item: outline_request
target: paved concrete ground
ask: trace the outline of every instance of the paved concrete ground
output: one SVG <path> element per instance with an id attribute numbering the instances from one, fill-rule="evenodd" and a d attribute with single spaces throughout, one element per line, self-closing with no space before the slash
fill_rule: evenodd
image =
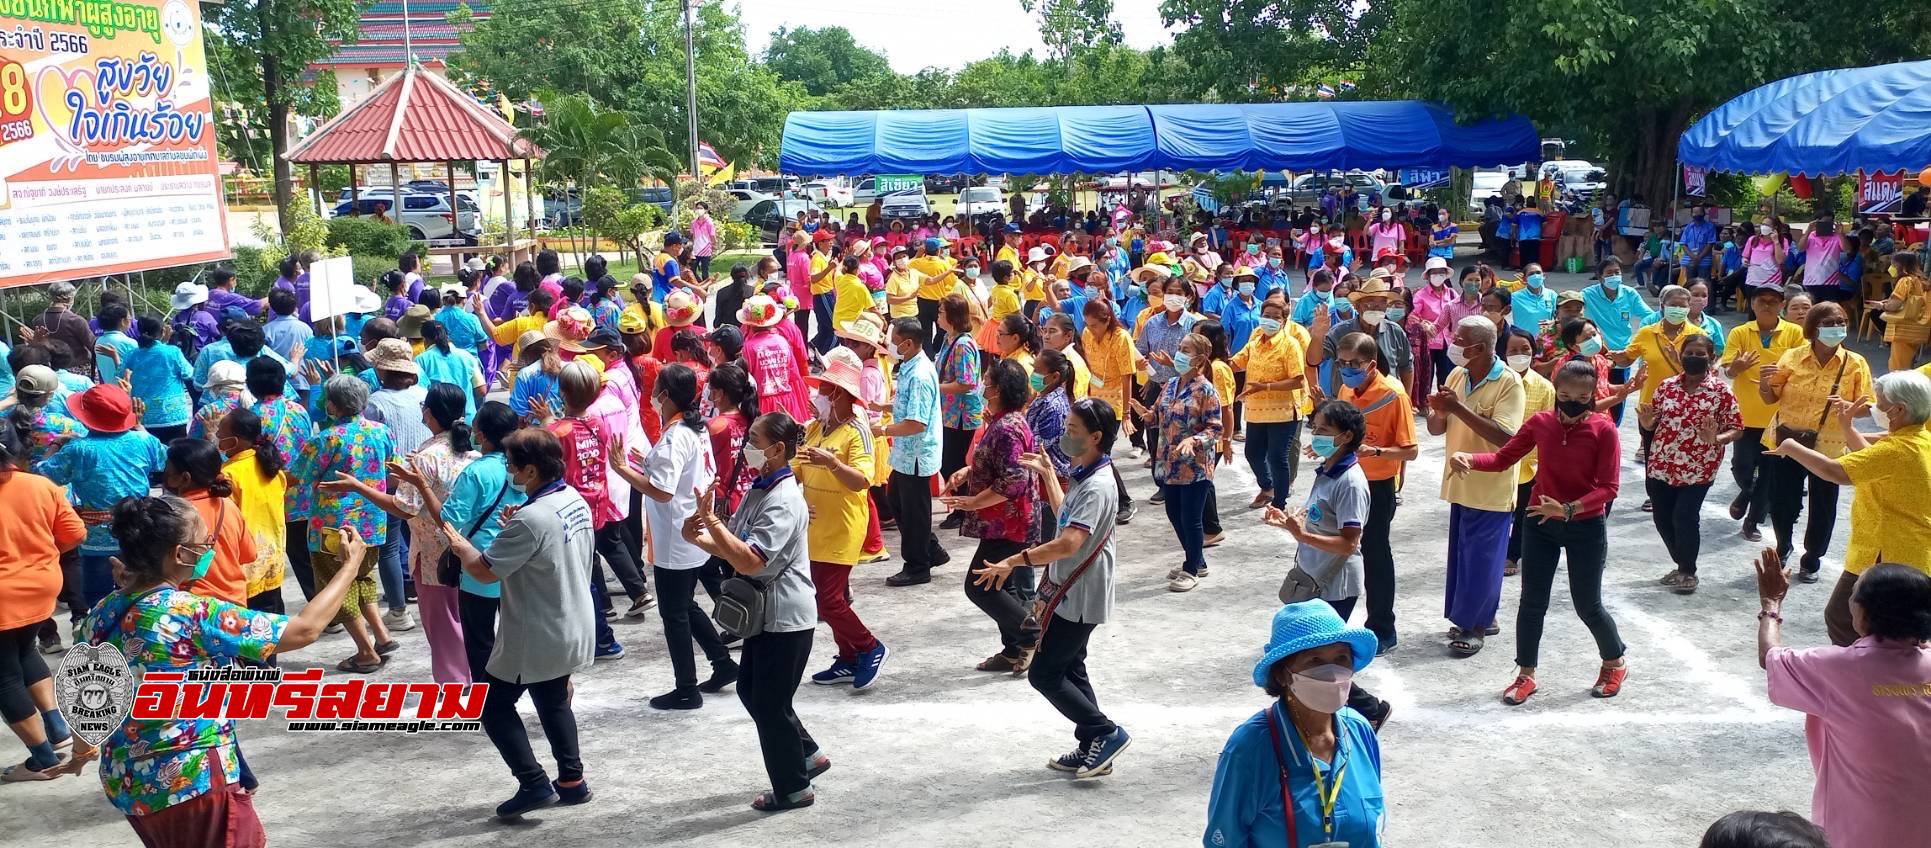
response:
<path id="1" fill-rule="evenodd" d="M 654 713 L 643 702 L 671 685 L 656 617 L 617 625 L 630 656 L 579 678 L 576 708 L 594 800 L 588 807 L 545 810 L 520 827 L 493 824 L 487 814 L 514 786 L 483 734 L 301 736 L 283 732 L 280 721 L 245 723 L 243 743 L 262 781 L 258 809 L 278 845 L 478 846 L 530 839 L 585 846 L 1018 846 L 1198 844 L 1216 756 L 1230 729 L 1267 702 L 1249 680 L 1293 546 L 1244 507 L 1254 490 L 1243 463 L 1223 468 L 1218 479 L 1227 543 L 1208 552 L 1213 575 L 1192 594 L 1168 594 L 1162 576 L 1180 557 L 1163 513 L 1149 506 L 1115 537 L 1122 553 L 1117 618 L 1097 630 L 1088 663 L 1104 708 L 1137 739 L 1110 777 L 1076 784 L 1043 765 L 1072 746 L 1071 727 L 1022 681 L 970 670 L 998 647 L 995 630 L 958 590 L 971 543 L 949 537 L 953 560 L 929 586 L 891 590 L 882 581 L 896 566 L 864 566 L 855 580 L 856 608 L 894 652 L 879 686 L 867 693 L 803 686 L 798 711 L 834 761 L 813 809 L 766 817 L 746 807 L 765 785 L 751 722 L 729 693 L 690 713 Z M 1746 544 L 1722 510 L 1735 490 L 1723 474 L 1705 507 L 1704 585 L 1693 597 L 1676 597 L 1656 585 L 1668 559 L 1640 503 L 1641 470 L 1627 459 L 1635 443 L 1633 414 L 1626 421 L 1625 495 L 1613 515 L 1607 597 L 1629 648 L 1631 679 L 1620 698 L 1589 698 L 1598 658 L 1559 580 L 1544 639 L 1540 694 L 1518 709 L 1501 705 L 1498 692 L 1511 680 L 1516 579 L 1503 590 L 1502 634 L 1471 660 L 1446 654 L 1441 614 L 1446 508 L 1436 497 L 1442 456 L 1438 439 L 1425 438 L 1396 521 L 1401 647 L 1366 670 L 1360 682 L 1397 706 L 1382 738 L 1391 846 L 1603 845 L 1692 846 L 1711 821 L 1736 808 L 1809 810 L 1811 779 L 1799 715 L 1770 706 L 1754 658 L 1755 596 Z M 102 795 L 93 768 L 84 779 L 0 788 L 0 846 L 133 846 L 137 841 Z M 1786 633 L 1793 644 L 1824 644 L 1822 611 L 1848 525 L 1843 517 L 1822 584 L 1792 589 Z M 413 632 L 379 680 L 428 680 L 427 651 Z M 350 653 L 346 637 L 334 636 L 289 658 L 294 663 L 332 663 Z M 1153 491 L 1144 469 L 1125 461 L 1136 497 Z M 830 637 L 820 628 L 813 670 L 830 661 Z M 534 721 L 530 722 L 540 760 L 550 763 Z"/>

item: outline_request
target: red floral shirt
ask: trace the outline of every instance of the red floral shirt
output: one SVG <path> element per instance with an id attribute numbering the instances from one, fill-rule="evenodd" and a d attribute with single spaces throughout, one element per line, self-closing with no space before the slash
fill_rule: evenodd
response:
<path id="1" fill-rule="evenodd" d="M 1743 427 L 1738 401 L 1723 380 L 1707 376 L 1696 391 L 1685 390 L 1681 375 L 1668 378 L 1661 384 L 1651 402 L 1656 412 L 1654 437 L 1648 453 L 1647 476 L 1674 486 L 1709 484 L 1713 481 L 1722 463 L 1725 448 L 1720 444 L 1707 444 L 1698 438 L 1697 427 L 1703 421 L 1714 420 L 1718 433 Z"/>

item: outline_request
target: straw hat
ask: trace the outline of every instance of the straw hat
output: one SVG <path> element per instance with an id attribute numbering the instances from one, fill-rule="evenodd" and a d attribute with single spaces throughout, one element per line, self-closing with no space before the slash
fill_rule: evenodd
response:
<path id="1" fill-rule="evenodd" d="M 868 343 L 876 347 L 882 347 L 885 328 L 884 318 L 873 311 L 861 312 L 854 321 L 845 323 L 835 331 L 838 337 Z"/>
<path id="2" fill-rule="evenodd" d="M 516 342 L 516 348 L 520 351 L 528 351 L 535 347 L 554 343 L 554 339 L 537 330 L 530 330 L 523 333 Z"/>
<path id="3" fill-rule="evenodd" d="M 859 255 L 871 249 L 873 245 L 872 241 L 868 239 L 859 239 L 851 244 L 848 251 L 852 255 Z"/>
<path id="4" fill-rule="evenodd" d="M 387 371 L 412 374 L 419 374 L 420 370 L 414 359 L 411 347 L 407 341 L 397 338 L 381 339 L 368 353 L 366 357 L 371 367 L 378 371 Z"/>
<path id="5" fill-rule="evenodd" d="M 1148 264 L 1132 271 L 1129 276 L 1133 281 L 1143 283 L 1149 282 L 1149 278 L 1154 278 L 1164 281 L 1172 276 L 1171 272 L 1166 266 L 1157 264 Z"/>
<path id="6" fill-rule="evenodd" d="M 1392 276 L 1383 269 L 1378 269 L 1348 295 L 1350 302 L 1358 305 L 1361 299 L 1372 297 L 1392 298 L 1398 293 L 1390 283 Z"/>
<path id="7" fill-rule="evenodd" d="M 662 303 L 668 324 L 673 327 L 679 327 L 691 325 L 701 313 L 701 308 L 693 296 L 687 290 L 679 289 L 668 294 Z"/>
<path id="8" fill-rule="evenodd" d="M 844 390 L 855 398 L 860 396 L 863 366 L 856 353 L 841 347 L 833 349 L 823 357 L 824 367 L 821 373 L 806 378 L 807 384 L 815 386 L 833 385 Z"/>
<path id="9" fill-rule="evenodd" d="M 738 312 L 739 323 L 758 328 L 771 328 L 784 319 L 785 313 L 771 297 L 763 295 L 758 295 L 747 299 Z"/>

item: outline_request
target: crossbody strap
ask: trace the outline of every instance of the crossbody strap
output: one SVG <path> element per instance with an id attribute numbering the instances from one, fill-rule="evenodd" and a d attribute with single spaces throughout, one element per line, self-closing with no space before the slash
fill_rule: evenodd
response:
<path id="1" fill-rule="evenodd" d="M 1827 398 L 1837 395 L 1845 369 L 1847 368 L 1849 352 L 1839 349 L 1838 354 L 1840 361 L 1840 367 L 1830 389 L 1827 393 L 1823 411 L 1816 429 L 1821 432 L 1824 425 L 1828 420 L 1833 407 Z"/>
<path id="2" fill-rule="evenodd" d="M 489 506 L 474 519 L 465 536 L 472 537 L 479 531 L 481 527 L 495 511 L 505 497 L 512 483 L 508 479 Z"/>
<path id="3" fill-rule="evenodd" d="M 1099 542 L 1068 578 L 1066 582 L 1058 586 L 1053 596 L 1045 603 L 1040 621 L 1042 628 L 1050 622 L 1053 613 L 1075 583 L 1096 560 L 1098 555 L 1110 541 L 1113 527 L 1108 527 L 1099 538 Z"/>
<path id="4" fill-rule="evenodd" d="M 1283 719 L 1277 717 L 1278 704 L 1269 708 L 1267 721 L 1277 762 L 1279 785 L 1283 806 L 1283 817 L 1285 822 L 1288 848 L 1295 848 L 1299 845 L 1297 833 L 1296 812 L 1289 788 L 1289 778 L 1282 736 L 1279 725 Z"/>

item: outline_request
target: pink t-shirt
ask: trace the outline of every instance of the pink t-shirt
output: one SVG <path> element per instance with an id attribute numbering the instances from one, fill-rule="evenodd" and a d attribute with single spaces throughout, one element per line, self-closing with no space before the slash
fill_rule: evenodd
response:
<path id="1" fill-rule="evenodd" d="M 811 264 L 809 251 L 793 250 L 788 257 L 786 264 L 786 277 L 792 293 L 801 309 L 809 309 L 813 303 L 810 291 Z"/>
<path id="2" fill-rule="evenodd" d="M 1821 238 L 1814 234 L 1806 236 L 1805 270 L 1802 282 L 1806 286 L 1835 285 L 1833 279 L 1842 261 L 1843 247 L 1842 237 L 1834 233 Z"/>
<path id="3" fill-rule="evenodd" d="M 716 226 L 714 221 L 707 215 L 695 217 L 692 221 L 690 227 L 692 235 L 692 256 L 701 257 L 713 256 L 716 233 Z"/>
<path id="4" fill-rule="evenodd" d="M 1769 285 L 1780 279 L 1780 268 L 1776 256 L 1776 245 L 1773 239 L 1760 236 L 1751 236 L 1743 248 L 1743 255 L 1747 268 L 1745 286 L 1758 287 Z"/>
<path id="5" fill-rule="evenodd" d="M 1425 284 L 1414 293 L 1412 318 L 1429 322 L 1434 325 L 1434 333 L 1428 337 L 1427 347 L 1432 350 L 1444 349 L 1453 333 L 1453 327 L 1449 317 L 1450 305 L 1460 297 L 1453 286 L 1436 287 Z"/>
<path id="6" fill-rule="evenodd" d="M 620 360 L 606 365 L 605 380 L 600 394 L 586 411 L 587 417 L 595 419 L 606 434 L 623 434 L 623 450 L 627 453 L 633 448 L 648 450 L 651 442 L 642 427 L 637 385 L 628 364 Z M 631 485 L 615 471 L 607 469 L 606 485 L 615 517 L 620 520 L 628 517 Z"/>
<path id="7" fill-rule="evenodd" d="M 1923 844 L 1931 830 L 1931 805 L 1925 802 L 1931 781 L 1931 675 L 1931 649 L 1865 637 L 1845 648 L 1771 648 L 1766 657 L 1768 696 L 1774 704 L 1806 713 L 1806 738 L 1816 778 L 1811 819 L 1825 831 L 1833 848 L 1883 848 Z"/>
<path id="8" fill-rule="evenodd" d="M 1402 251 L 1405 246 L 1405 232 L 1403 227 L 1399 222 L 1390 221 L 1373 224 L 1369 229 L 1372 236 L 1372 252 L 1371 257 L 1379 257 L 1384 248 L 1391 249 L 1398 253 Z"/>
<path id="9" fill-rule="evenodd" d="M 790 344 L 778 332 L 760 332 L 755 330 L 746 337 L 742 353 L 760 394 L 760 413 L 785 411 L 798 421 L 810 419 L 808 391 L 804 384 Z"/>

